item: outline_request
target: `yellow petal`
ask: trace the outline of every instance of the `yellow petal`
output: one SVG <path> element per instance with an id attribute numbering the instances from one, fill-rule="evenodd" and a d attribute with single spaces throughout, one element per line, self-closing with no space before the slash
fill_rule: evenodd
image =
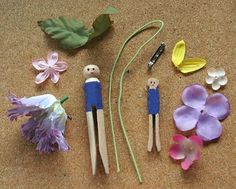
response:
<path id="1" fill-rule="evenodd" d="M 206 60 L 199 58 L 187 58 L 189 59 L 184 59 L 180 65 L 179 64 L 178 68 L 182 73 L 188 73 L 196 71 L 204 67 L 206 63 Z"/>
<path id="2" fill-rule="evenodd" d="M 173 50 L 172 55 L 172 61 L 175 66 L 178 67 L 184 59 L 185 53 L 185 43 L 182 39 L 181 41 L 177 42 Z"/>

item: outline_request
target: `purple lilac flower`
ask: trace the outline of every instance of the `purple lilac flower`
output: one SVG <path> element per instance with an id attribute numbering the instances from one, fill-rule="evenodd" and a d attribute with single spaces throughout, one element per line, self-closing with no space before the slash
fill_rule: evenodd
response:
<path id="1" fill-rule="evenodd" d="M 30 116 L 29 120 L 22 124 L 21 129 L 22 133 L 25 138 L 33 143 L 38 144 L 36 149 L 40 152 L 45 152 L 49 153 L 53 151 L 57 148 L 61 151 L 66 151 L 70 149 L 64 137 L 65 124 L 67 119 L 67 115 L 65 111 L 61 105 L 60 101 L 56 99 L 53 95 L 47 94 L 38 96 L 34 96 L 29 98 L 18 98 L 14 95 L 8 95 L 8 99 L 14 106 L 12 109 L 8 110 L 8 116 L 11 121 L 15 120 L 19 117 L 26 116 Z"/>

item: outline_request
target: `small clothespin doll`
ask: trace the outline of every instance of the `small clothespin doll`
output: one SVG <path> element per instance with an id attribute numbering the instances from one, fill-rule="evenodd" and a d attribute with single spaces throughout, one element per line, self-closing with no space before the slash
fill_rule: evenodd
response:
<path id="1" fill-rule="evenodd" d="M 98 66 L 94 65 L 87 65 L 83 70 L 83 74 L 86 79 L 84 86 L 84 89 L 86 101 L 86 112 L 88 128 L 88 133 L 90 146 L 90 150 L 92 169 L 92 174 L 95 175 L 96 173 L 97 162 L 97 158 L 96 141 L 98 141 L 98 145 L 99 151 L 104 168 L 106 174 L 110 173 L 109 172 L 109 168 L 107 148 L 104 121 L 103 105 L 102 100 L 102 88 L 99 80 L 98 79 L 100 72 Z M 96 133 L 96 129 L 97 127 L 97 131 Z M 95 135 L 97 134 L 98 136 Z"/>
<path id="2" fill-rule="evenodd" d="M 149 78 L 148 81 L 147 86 L 148 84 L 148 100 L 147 98 L 148 104 L 149 123 L 149 131 L 148 148 L 147 148 L 149 152 L 151 152 L 154 142 L 153 143 L 154 136 L 153 132 L 155 131 L 155 142 L 157 149 L 158 152 L 160 152 L 161 148 L 159 132 L 159 119 L 160 101 L 159 91 L 158 88 L 159 82 L 158 80 L 154 78 Z"/>

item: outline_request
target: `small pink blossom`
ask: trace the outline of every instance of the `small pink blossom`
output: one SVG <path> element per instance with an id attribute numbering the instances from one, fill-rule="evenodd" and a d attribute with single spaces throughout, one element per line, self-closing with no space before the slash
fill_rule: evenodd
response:
<path id="1" fill-rule="evenodd" d="M 46 61 L 43 59 L 39 59 L 32 62 L 32 65 L 39 71 L 44 71 L 42 72 L 41 72 L 36 76 L 35 81 L 36 84 L 39 84 L 43 82 L 48 78 L 49 78 L 49 76 L 53 83 L 57 83 L 59 79 L 59 72 L 62 72 L 66 70 L 67 68 L 67 63 L 63 61 L 58 61 L 58 53 L 56 52 L 50 52 L 47 57 L 47 61 Z"/>
<path id="2" fill-rule="evenodd" d="M 199 160 L 200 158 L 200 152 L 203 146 L 203 142 L 201 138 L 195 135 L 191 136 L 188 138 L 182 135 L 178 134 L 177 134 L 173 136 L 173 140 L 175 143 L 170 147 L 169 152 L 170 157 L 171 157 L 176 160 L 182 160 L 181 165 L 182 169 L 184 170 L 188 170 L 195 160 Z"/>

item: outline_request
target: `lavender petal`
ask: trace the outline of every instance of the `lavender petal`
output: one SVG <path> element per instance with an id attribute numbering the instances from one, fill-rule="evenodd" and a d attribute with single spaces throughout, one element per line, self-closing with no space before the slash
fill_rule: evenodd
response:
<path id="1" fill-rule="evenodd" d="M 46 132 L 45 136 L 41 137 L 41 139 L 40 139 L 36 149 L 40 151 L 38 152 L 45 153 L 49 153 L 56 150 L 55 149 L 56 147 L 61 151 L 65 151 L 69 150 L 69 147 L 61 131 L 57 129 L 50 129 Z"/>
<path id="2" fill-rule="evenodd" d="M 198 121 L 200 113 L 199 111 L 195 109 L 184 105 L 176 109 L 174 113 L 173 112 L 173 116 L 175 123 L 176 127 L 180 130 L 183 131 L 187 131 L 193 129 L 196 125 Z"/>
<path id="3" fill-rule="evenodd" d="M 222 133 L 222 128 L 221 124 L 216 118 L 211 116 L 206 113 L 204 113 L 200 115 L 198 123 L 196 128 L 196 132 L 199 137 L 201 137 L 201 139 L 205 141 L 210 141 L 219 138 Z"/>
<path id="4" fill-rule="evenodd" d="M 203 86 L 196 84 L 189 86 L 185 88 L 182 94 L 182 100 L 184 104 L 190 107 L 197 109 L 202 109 L 204 106 L 205 105 L 208 94 L 206 90 Z"/>
<path id="5" fill-rule="evenodd" d="M 207 99 L 205 107 L 205 111 L 210 115 L 218 119 L 218 120 L 222 120 L 226 118 L 229 115 L 230 111 L 230 106 L 228 100 L 223 94 L 219 93 L 215 93 L 211 95 L 210 95 Z"/>

